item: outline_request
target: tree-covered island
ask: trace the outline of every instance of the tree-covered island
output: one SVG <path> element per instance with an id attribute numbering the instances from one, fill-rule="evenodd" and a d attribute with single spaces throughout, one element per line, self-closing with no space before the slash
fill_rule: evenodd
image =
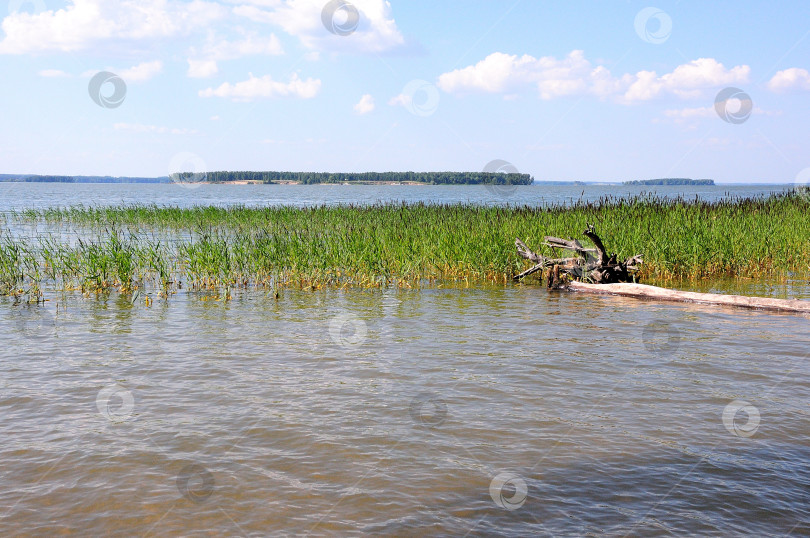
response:
<path id="1" fill-rule="evenodd" d="M 662 178 L 658 179 L 636 180 L 623 182 L 623 185 L 715 185 L 714 180 L 710 179 L 671 178 Z"/>
<path id="2" fill-rule="evenodd" d="M 348 173 L 320 172 L 236 171 L 215 171 L 195 174 L 188 172 L 171 174 L 170 179 L 177 182 L 200 181 L 212 183 L 257 182 L 266 184 L 281 183 L 313 184 L 324 183 L 352 183 L 363 184 L 372 183 L 435 184 L 500 184 L 527 185 L 532 183 L 533 178 L 530 174 L 510 173 L 468 172 L 378 172 Z"/>

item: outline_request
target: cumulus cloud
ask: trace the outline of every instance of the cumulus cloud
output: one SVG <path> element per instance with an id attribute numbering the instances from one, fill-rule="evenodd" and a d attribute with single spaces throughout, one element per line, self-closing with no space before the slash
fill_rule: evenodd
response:
<path id="1" fill-rule="evenodd" d="M 378 53 L 394 49 L 403 45 L 404 40 L 391 14 L 390 2 L 383 0 L 352 0 L 351 4 L 359 11 L 359 23 L 355 31 L 345 36 L 336 35 L 327 30 L 322 21 L 322 14 L 327 0 L 280 0 L 276 2 L 253 2 L 235 7 L 234 13 L 257 22 L 274 24 L 283 28 L 287 33 L 296 37 L 308 48 L 325 51 L 342 51 Z M 336 18 L 342 17 L 341 10 L 334 13 Z M 266 3 L 273 9 L 263 9 Z M 338 24 L 346 21 L 335 19 Z"/>
<path id="2" fill-rule="evenodd" d="M 0 43 L 0 54 L 20 54 L 55 51 L 71 52 L 86 49 L 102 41 L 115 40 L 151 40 L 171 37 L 184 36 L 221 18 L 227 13 L 227 9 L 217 3 L 200 0 L 185 2 L 174 0 L 133 0 L 118 2 L 111 2 L 103 0 L 72 0 L 64 9 L 44 11 L 36 14 L 21 12 L 11 13 L 2 20 L 2 27 L 5 37 Z"/>
<path id="3" fill-rule="evenodd" d="M 351 4 L 359 11 L 358 26 L 348 35 L 337 35 L 326 28 L 323 19 L 327 0 L 123 0 L 119 2 L 108 0 L 67 0 L 65 7 L 33 13 L 14 11 L 1 20 L 0 54 L 21 54 L 55 52 L 75 52 L 97 47 L 123 46 L 128 50 L 141 50 L 163 40 L 185 38 L 194 33 L 212 32 L 216 23 L 232 18 L 241 24 L 245 18 L 261 23 L 271 24 L 298 38 L 310 51 L 381 53 L 404 45 L 404 40 L 391 13 L 390 3 L 386 0 L 352 0 Z M 283 53 L 278 37 L 243 33 L 244 38 L 234 41 L 210 39 L 206 45 L 192 49 L 187 58 L 195 62 L 218 61 L 256 54 L 272 55 Z M 337 26 L 345 22 L 346 11 L 336 8 L 333 20 Z M 198 64 L 198 68 L 190 67 L 190 73 L 213 73 L 211 65 Z M 330 11 L 326 9 L 327 20 Z"/>
<path id="4" fill-rule="evenodd" d="M 655 124 L 666 123 L 672 123 L 684 126 L 691 130 L 696 128 L 702 119 L 717 117 L 717 112 L 713 106 L 706 107 L 683 108 L 677 109 L 668 109 L 663 111 L 663 118 L 653 118 L 651 122 Z"/>
<path id="5" fill-rule="evenodd" d="M 790 68 L 776 73 L 767 84 L 768 88 L 773 91 L 779 92 L 791 90 L 810 90 L 810 71 L 800 68 Z"/>
<path id="6" fill-rule="evenodd" d="M 361 98 L 359 102 L 355 104 L 353 108 L 356 113 L 361 115 L 366 114 L 371 112 L 375 109 L 375 105 L 373 97 L 369 94 L 364 94 Z"/>
<path id="7" fill-rule="evenodd" d="M 443 74 L 439 77 L 438 86 L 443 90 L 449 93 L 478 90 L 491 93 L 501 93 L 514 90 L 529 84 L 536 85 L 543 99 L 549 99 L 553 97 L 581 92 L 588 87 L 588 79 L 593 70 L 589 62 L 585 59 L 582 51 L 576 50 L 561 60 L 551 57 L 536 58 L 527 54 L 520 57 L 498 52 L 492 54 L 475 65 Z"/>
<path id="8" fill-rule="evenodd" d="M 283 49 L 279 40 L 276 35 L 272 34 L 268 36 L 261 36 L 256 33 L 250 33 L 245 35 L 242 39 L 234 41 L 222 40 L 213 42 L 209 42 L 204 52 L 209 58 L 217 60 L 225 60 L 238 58 L 250 55 L 279 55 L 283 54 Z"/>
<path id="9" fill-rule="evenodd" d="M 714 107 L 708 106 L 710 107 L 687 108 L 679 109 L 668 109 L 664 111 L 664 116 L 669 118 L 685 120 L 686 119 L 712 117 L 716 115 L 717 113 Z"/>
<path id="10" fill-rule="evenodd" d="M 393 97 L 388 101 L 388 106 L 398 106 L 407 107 L 411 105 L 413 100 L 412 96 L 403 93 Z"/>
<path id="11" fill-rule="evenodd" d="M 151 79 L 162 71 L 163 67 L 163 63 L 159 60 L 154 60 L 156 61 L 144 62 L 137 65 L 119 72 L 118 75 L 126 82 L 142 82 Z"/>
<path id="12" fill-rule="evenodd" d="M 187 73 L 189 77 L 202 78 L 213 76 L 218 72 L 218 61 L 235 59 L 251 55 L 280 55 L 284 53 L 282 45 L 276 35 L 262 36 L 255 33 L 245 33 L 241 39 L 233 41 L 225 39 L 219 39 L 209 36 L 206 44 L 200 49 L 192 48 L 190 53 L 192 57 L 188 58 L 189 68 Z"/>
<path id="13" fill-rule="evenodd" d="M 255 22 L 264 23 L 274 23 L 273 12 L 261 9 L 255 5 L 240 5 L 232 9 L 234 13 L 240 16 L 245 17 Z M 269 6 L 273 8 L 278 6 Z"/>
<path id="14" fill-rule="evenodd" d="M 127 83 L 134 83 L 147 81 L 163 71 L 163 62 L 158 59 L 153 61 L 147 61 L 125 69 L 107 68 L 120 77 Z M 77 75 L 56 69 L 48 69 L 38 72 L 39 76 L 53 78 L 70 78 Z M 96 70 L 88 70 L 77 76 L 87 78 L 92 77 L 99 72 Z"/>
<path id="15" fill-rule="evenodd" d="M 492 93 L 502 93 L 515 91 L 526 85 L 532 85 L 536 87 L 542 100 L 562 96 L 583 93 L 590 93 L 601 96 L 616 94 L 631 83 L 627 77 L 620 79 L 614 78 L 606 67 L 600 66 L 594 67 L 584 56 L 583 51 L 574 50 L 561 60 L 550 56 L 538 58 L 529 55 L 518 56 L 496 52 L 474 65 L 443 74 L 439 77 L 438 86 L 449 93 L 479 90 Z"/>
<path id="16" fill-rule="evenodd" d="M 309 78 L 302 81 L 297 74 L 293 74 L 288 83 L 273 80 L 271 76 L 256 77 L 250 72 L 248 80 L 232 84 L 226 82 L 216 88 L 209 88 L 199 91 L 199 97 L 217 97 L 228 98 L 235 101 L 250 101 L 260 98 L 295 97 L 307 99 L 315 97 L 320 92 L 321 80 Z"/>
<path id="17" fill-rule="evenodd" d="M 746 65 L 737 66 L 728 70 L 722 64 L 711 58 L 701 58 L 685 64 L 678 66 L 672 72 L 658 77 L 654 71 L 643 71 L 636 74 L 635 80 L 627 90 L 624 97 L 627 101 L 647 100 L 658 96 L 663 93 L 671 93 L 683 98 L 692 98 L 701 97 L 703 89 L 749 82 L 750 67 Z"/>
<path id="18" fill-rule="evenodd" d="M 605 66 L 595 66 L 584 57 L 583 51 L 575 50 L 562 59 L 547 57 L 536 58 L 530 55 L 517 56 L 496 52 L 474 65 L 442 74 L 438 80 L 438 87 L 449 93 L 480 91 L 492 93 L 510 93 L 526 86 L 533 86 L 537 88 L 540 98 L 545 99 L 577 94 L 590 94 L 604 98 L 611 97 L 624 102 L 629 102 L 653 99 L 663 94 L 673 94 L 682 98 L 700 97 L 706 89 L 730 84 L 747 82 L 750 69 L 746 64 L 728 69 L 712 58 L 701 58 L 675 68 L 672 72 L 660 76 L 654 71 L 641 71 L 635 74 L 612 75 Z"/>
<path id="19" fill-rule="evenodd" d="M 492 93 L 499 93 L 518 85 L 529 82 L 531 78 L 529 65 L 537 61 L 529 54 L 519 58 L 515 55 L 497 52 L 491 54 L 474 65 L 442 74 L 438 80 L 438 86 L 443 90 L 450 93 L 477 90 Z"/>
<path id="20" fill-rule="evenodd" d="M 188 59 L 189 67 L 187 73 L 188 76 L 194 78 L 206 78 L 215 75 L 218 71 L 218 63 L 214 60 L 196 60 Z"/>

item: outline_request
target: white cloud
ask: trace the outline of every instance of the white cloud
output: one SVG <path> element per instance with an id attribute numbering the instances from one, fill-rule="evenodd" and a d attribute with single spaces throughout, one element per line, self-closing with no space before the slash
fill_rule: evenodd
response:
<path id="1" fill-rule="evenodd" d="M 126 69 L 107 68 L 120 77 L 127 83 L 132 83 L 143 82 L 152 78 L 163 71 L 163 62 L 159 60 L 155 60 L 141 63 Z M 47 69 L 39 72 L 38 74 L 43 77 L 60 78 L 73 78 L 73 74 L 57 69 Z M 77 75 L 82 78 L 90 78 L 97 74 L 98 70 L 89 70 Z"/>
<path id="2" fill-rule="evenodd" d="M 284 53 L 282 46 L 278 38 L 273 33 L 269 36 L 261 36 L 254 32 L 245 34 L 241 40 L 231 41 L 210 37 L 205 45 L 199 51 L 195 48 L 191 48 L 191 56 L 188 60 L 189 68 L 187 73 L 189 77 L 198 78 L 205 78 L 215 75 L 218 71 L 218 61 L 235 59 L 251 55 L 280 55 Z"/>
<path id="3" fill-rule="evenodd" d="M 712 117 L 717 118 L 717 112 L 713 106 L 705 107 L 683 108 L 677 109 L 668 109 L 663 112 L 663 118 L 653 118 L 651 122 L 655 124 L 668 123 L 672 123 L 683 126 L 690 130 L 695 129 L 701 120 Z"/>
<path id="4" fill-rule="evenodd" d="M 321 83 L 320 79 L 311 79 L 302 80 L 294 73 L 288 83 L 274 81 L 269 74 L 258 78 L 250 72 L 248 80 L 235 83 L 224 83 L 215 89 L 209 88 L 199 91 L 199 97 L 220 97 L 227 98 L 237 101 L 250 101 L 259 98 L 289 97 L 312 98 L 316 96 L 320 89 Z"/>
<path id="5" fill-rule="evenodd" d="M 701 58 L 679 66 L 672 72 L 658 77 L 654 71 L 643 71 L 636 74 L 635 80 L 627 90 L 624 96 L 626 101 L 647 100 L 656 97 L 663 93 L 671 93 L 683 98 L 696 98 L 704 95 L 701 90 L 734 84 L 747 83 L 750 72 L 750 67 L 746 65 L 737 66 L 731 69 L 726 69 L 722 64 L 711 58 Z"/>
<path id="6" fill-rule="evenodd" d="M 410 106 L 413 100 L 412 96 L 407 95 L 403 93 L 396 96 L 392 98 L 388 101 L 388 106 L 401 106 L 406 107 Z"/>
<path id="7" fill-rule="evenodd" d="M 587 92 L 599 94 L 614 93 L 618 85 L 607 69 L 601 66 L 593 68 L 582 51 L 576 50 L 560 60 L 550 56 L 539 58 L 528 55 L 519 56 L 496 52 L 474 65 L 443 74 L 439 77 L 438 86 L 443 90 L 450 93 L 479 90 L 491 93 L 499 93 L 510 92 L 522 86 L 536 85 L 542 99 Z"/>
<path id="8" fill-rule="evenodd" d="M 214 43 L 210 43 L 206 52 L 207 56 L 216 60 L 225 60 L 243 57 L 250 55 L 279 55 L 283 54 L 283 49 L 279 40 L 276 35 L 272 34 L 266 37 L 253 33 L 245 35 L 243 39 L 236 41 L 230 41 L 224 40 Z"/>
<path id="9" fill-rule="evenodd" d="M 177 135 L 198 134 L 198 130 L 182 128 L 183 129 L 141 124 L 119 123 L 114 123 L 114 130 L 131 131 L 141 133 L 172 134 Z"/>
<path id="10" fill-rule="evenodd" d="M 324 51 L 381 52 L 397 48 L 404 44 L 404 39 L 391 15 L 391 6 L 387 0 L 352 0 L 351 4 L 359 11 L 359 22 L 355 31 L 348 35 L 342 36 L 331 33 L 322 22 L 322 16 L 327 0 L 280 0 L 274 3 L 268 2 L 275 9 L 269 10 L 255 7 L 266 3 L 253 2 L 249 5 L 238 6 L 233 9 L 234 13 L 257 22 L 275 24 L 280 26 L 289 34 L 298 38 L 307 48 Z M 346 15 L 339 10 L 335 14 L 335 21 L 339 24 L 344 21 L 339 17 Z"/>
<path id="11" fill-rule="evenodd" d="M 358 103 L 354 105 L 354 111 L 358 114 L 363 115 L 371 112 L 375 109 L 375 105 L 373 97 L 369 94 L 364 94 Z"/>
<path id="12" fill-rule="evenodd" d="M 796 89 L 805 90 L 810 90 L 810 71 L 800 68 L 790 68 L 776 73 L 767 84 L 768 88 L 773 91 L 779 92 Z"/>
<path id="13" fill-rule="evenodd" d="M 664 116 L 675 119 L 687 119 L 711 117 L 717 114 L 716 110 L 711 106 L 709 107 L 688 108 L 678 109 L 669 109 L 664 111 Z"/>
<path id="14" fill-rule="evenodd" d="M 273 11 L 266 11 L 259 8 L 254 5 L 241 5 L 233 8 L 233 12 L 237 15 L 248 18 L 255 22 L 264 23 L 271 23 L 275 22 L 273 18 Z"/>
<path id="15" fill-rule="evenodd" d="M 663 115 L 665 119 L 677 124 L 683 124 L 694 125 L 701 119 L 708 118 L 713 119 L 717 117 L 717 112 L 714 106 L 705 107 L 670 109 L 664 110 Z M 750 111 L 754 115 L 766 116 L 771 117 L 781 115 L 781 111 L 774 111 L 764 110 L 756 106 Z M 729 100 L 729 107 L 737 107 L 741 106 L 738 100 L 732 100 Z M 663 123 L 657 118 L 652 121 L 655 123 Z M 731 111 L 735 113 L 738 109 L 733 108 Z"/>
<path id="16" fill-rule="evenodd" d="M 38 74 L 43 77 L 50 78 L 65 78 L 72 77 L 72 75 L 64 71 L 56 69 L 48 69 L 44 70 L 40 70 Z"/>
<path id="17" fill-rule="evenodd" d="M 223 17 L 228 12 L 224 7 L 216 3 L 197 0 L 182 2 L 175 0 L 133 0 L 118 2 L 99 0 L 72 0 L 65 8 L 33 14 L 22 12 L 11 13 L 2 20 L 2 27 L 5 37 L 0 43 L 0 53 L 11 54 L 22 54 L 34 52 L 58 51 L 69 52 L 85 49 L 100 42 L 116 40 L 153 40 L 187 35 Z"/>
<path id="18" fill-rule="evenodd" d="M 218 66 L 216 60 L 196 60 L 188 59 L 189 69 L 188 67 L 187 76 L 194 78 L 205 78 L 210 77 L 218 73 Z"/>
<path id="19" fill-rule="evenodd" d="M 392 16 L 390 3 L 385 0 L 354 0 L 350 3 L 358 9 L 359 19 L 356 29 L 347 36 L 337 35 L 327 30 L 322 17 L 327 0 L 225 0 L 230 6 L 211 0 L 124 0 L 117 2 L 110 0 L 68 0 L 65 7 L 33 14 L 22 11 L 10 13 L 2 21 L 2 35 L 0 39 L 0 54 L 21 54 L 45 52 L 73 52 L 100 46 L 120 45 L 128 50 L 151 47 L 162 40 L 182 38 L 194 33 L 210 31 L 214 23 L 233 15 L 277 26 L 297 38 L 308 48 L 315 51 L 344 51 L 377 53 L 394 49 L 405 43 Z M 231 59 L 251 54 L 281 54 L 281 45 L 275 35 L 265 38 L 252 34 L 239 41 L 219 41 L 188 56 L 194 61 Z M 346 11 L 337 9 L 334 20 L 340 25 Z"/>
<path id="20" fill-rule="evenodd" d="M 607 68 L 601 65 L 593 66 L 584 56 L 583 51 L 575 50 L 563 59 L 549 57 L 536 58 L 529 55 L 518 56 L 496 52 L 474 65 L 442 74 L 438 80 L 438 86 L 443 90 L 450 93 L 473 91 L 510 94 L 520 87 L 532 85 L 536 87 L 542 99 L 578 94 L 589 94 L 604 98 L 609 97 L 625 102 L 629 102 L 652 99 L 663 94 L 673 94 L 682 98 L 702 97 L 704 89 L 748 81 L 750 68 L 744 65 L 728 69 L 712 58 L 702 58 L 677 67 L 670 73 L 659 76 L 655 71 L 640 71 L 634 75 L 626 74 L 619 77 L 613 76 Z"/>
<path id="21" fill-rule="evenodd" d="M 529 82 L 531 78 L 529 65 L 537 60 L 527 54 L 520 58 L 515 55 L 508 55 L 504 53 L 497 52 L 491 54 L 475 65 L 442 74 L 438 80 L 438 85 L 443 91 L 451 93 L 465 91 L 478 90 L 491 93 L 499 93 L 517 85 Z"/>
<path id="22" fill-rule="evenodd" d="M 284 53 L 281 43 L 274 33 L 267 36 L 262 36 L 255 32 L 250 33 L 243 33 L 242 39 L 234 41 L 215 38 L 212 34 L 208 39 L 205 45 L 199 50 L 192 48 L 190 53 L 198 60 L 211 60 L 218 61 L 235 59 L 251 55 L 280 55 Z"/>
<path id="23" fill-rule="evenodd" d="M 144 62 L 130 68 L 117 73 L 125 82 L 142 82 L 151 79 L 162 71 L 163 67 L 163 63 L 159 60 L 154 60 L 156 61 Z"/>

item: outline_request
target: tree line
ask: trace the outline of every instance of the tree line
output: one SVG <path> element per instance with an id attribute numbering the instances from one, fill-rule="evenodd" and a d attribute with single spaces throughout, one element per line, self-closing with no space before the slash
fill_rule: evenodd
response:
<path id="1" fill-rule="evenodd" d="M 52 175 L 30 175 L 0 174 L 0 182 L 26 182 L 49 183 L 168 183 L 170 179 L 166 176 L 156 178 L 136 177 L 91 176 L 74 176 Z"/>
<path id="2" fill-rule="evenodd" d="M 663 178 L 659 179 L 637 180 L 623 182 L 624 185 L 714 185 L 714 180 L 710 179 L 671 178 Z"/>
<path id="3" fill-rule="evenodd" d="M 431 184 L 504 184 L 527 185 L 532 183 L 533 178 L 530 174 L 508 173 L 470 172 L 376 172 L 350 173 L 312 172 L 284 172 L 268 171 L 264 172 L 248 171 L 216 171 L 203 174 L 174 173 L 169 177 L 174 181 L 206 181 L 216 183 L 224 183 L 236 181 L 260 181 L 264 183 L 293 182 L 305 184 L 357 182 L 413 182 Z"/>

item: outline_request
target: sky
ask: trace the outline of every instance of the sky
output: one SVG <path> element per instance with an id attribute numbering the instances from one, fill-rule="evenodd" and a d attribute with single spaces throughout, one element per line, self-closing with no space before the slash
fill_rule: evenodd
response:
<path id="1" fill-rule="evenodd" d="M 709 178 L 726 183 L 809 183 L 810 175 L 810 2 L 799 0 L 769 3 L 748 1 L 615 1 L 239 0 L 71 0 L 0 0 L 0 173 L 135 176 L 162 176 L 176 171 L 251 170 L 360 172 L 369 171 L 483 171 L 496 159 L 541 181 L 616 181 L 669 177 Z"/>

